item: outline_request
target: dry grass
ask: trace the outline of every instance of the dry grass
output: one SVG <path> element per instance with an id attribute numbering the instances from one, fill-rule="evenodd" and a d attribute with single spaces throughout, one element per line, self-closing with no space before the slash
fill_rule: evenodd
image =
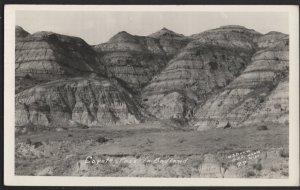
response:
<path id="1" fill-rule="evenodd" d="M 28 138 L 35 142 L 40 141 L 58 141 L 67 139 L 75 143 L 84 141 L 97 139 L 99 135 L 108 139 L 114 139 L 109 143 L 103 144 L 101 149 L 95 147 L 95 151 L 100 154 L 115 154 L 119 153 L 131 155 L 134 152 L 141 154 L 143 153 L 139 146 L 140 145 L 146 148 L 148 152 L 155 152 L 159 154 L 199 154 L 210 153 L 214 154 L 221 151 L 229 152 L 249 149 L 264 150 L 275 147 L 288 147 L 288 128 L 285 127 L 275 126 L 266 131 L 257 132 L 256 126 L 251 126 L 243 128 L 235 128 L 228 130 L 218 129 L 214 129 L 206 131 L 187 131 L 169 130 L 150 128 L 140 128 L 138 131 L 134 126 L 128 129 L 119 127 L 113 129 L 107 128 L 79 129 L 59 132 L 51 131 L 46 131 L 34 134 L 25 135 L 21 135 L 16 138 L 18 142 L 26 141 Z M 283 157 L 289 156 L 287 150 L 283 149 L 280 154 Z M 93 147 L 88 148 L 93 149 Z"/>
<path id="2" fill-rule="evenodd" d="M 270 126 L 268 131 L 257 131 L 257 126 L 250 126 L 246 128 L 231 129 L 227 130 L 219 129 L 215 129 L 207 131 L 188 131 L 152 128 L 144 127 L 142 123 L 141 125 L 126 127 L 122 126 L 119 128 L 80 129 L 56 132 L 57 131 L 40 131 L 36 133 L 17 135 L 16 143 L 22 143 L 26 145 L 26 140 L 29 139 L 32 145 L 28 147 L 29 152 L 24 155 L 20 154 L 16 155 L 16 173 L 19 175 L 28 175 L 34 171 L 40 170 L 46 166 L 55 166 L 54 175 L 66 175 L 74 172 L 72 168 L 78 160 L 84 160 L 87 155 L 108 155 L 116 158 L 125 157 L 132 157 L 137 159 L 141 159 L 148 155 L 170 156 L 171 155 L 183 158 L 189 157 L 188 167 L 184 166 L 181 167 L 175 164 L 166 164 L 167 169 L 159 165 L 155 166 L 150 164 L 141 167 L 150 167 L 150 171 L 155 170 L 154 174 L 167 177 L 174 176 L 190 176 L 192 169 L 197 170 L 203 162 L 203 155 L 209 153 L 217 156 L 218 162 L 227 164 L 226 155 L 247 150 L 268 150 L 274 148 L 281 148 L 276 155 L 284 161 L 288 156 L 288 152 L 286 152 L 288 145 L 288 128 L 280 126 Z M 135 170 L 129 165 L 125 163 L 120 165 L 106 165 L 94 170 L 81 173 L 77 173 L 78 175 L 123 176 L 127 172 Z M 263 164 L 254 164 L 243 174 L 247 177 L 257 177 L 256 172 L 267 169 L 272 170 L 271 166 L 266 166 Z M 97 143 L 98 138 L 110 139 L 104 143 Z M 42 142 L 39 147 L 34 148 L 34 142 Z M 143 175 L 143 170 L 140 174 L 131 174 L 135 176 Z M 283 171 L 272 169 L 277 173 Z"/>

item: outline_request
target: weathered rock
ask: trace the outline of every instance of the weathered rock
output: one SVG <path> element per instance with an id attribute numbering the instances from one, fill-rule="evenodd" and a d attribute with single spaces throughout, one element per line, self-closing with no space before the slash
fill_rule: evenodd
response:
<path id="1" fill-rule="evenodd" d="M 288 36 L 289 35 L 278 32 L 273 31 L 271 32 L 270 32 L 254 40 L 259 48 L 264 49 L 262 48 L 267 48 L 273 46 L 280 41 L 285 38 L 288 38 Z"/>
<path id="2" fill-rule="evenodd" d="M 263 103 L 259 104 L 258 107 L 243 124 L 246 125 L 252 124 L 274 123 L 279 124 L 277 123 L 288 125 L 289 123 L 289 93 L 288 95 L 289 87 L 288 78 L 287 78 L 282 81 L 280 81 L 278 85 L 271 93 L 266 99 Z"/>
<path id="3" fill-rule="evenodd" d="M 29 35 L 31 34 L 26 31 L 21 27 L 20 26 L 16 26 L 15 29 L 15 36 L 17 41 L 19 38 L 24 38 L 28 36 Z"/>
<path id="4" fill-rule="evenodd" d="M 97 52 L 103 63 L 106 63 L 107 73 L 108 76 L 117 78 L 125 83 L 134 93 L 138 92 L 151 80 L 153 76 L 160 72 L 165 66 L 168 61 L 178 50 L 186 45 L 189 40 L 183 36 L 179 39 L 173 39 L 169 37 L 152 34 L 154 36 L 147 37 L 139 36 L 135 36 L 123 31 L 114 36 L 106 43 L 94 46 L 94 48 Z"/>
<path id="5" fill-rule="evenodd" d="M 22 36 L 22 38 L 17 38 L 16 41 L 15 53 L 16 77 L 23 77 L 27 75 L 33 78 L 52 79 L 88 75 L 91 73 L 104 74 L 105 70 L 104 66 L 99 61 L 94 50 L 85 42 L 80 38 L 62 35 L 49 32 L 38 32 L 31 35 L 28 34 L 18 27 L 16 29 L 16 36 Z"/>
<path id="6" fill-rule="evenodd" d="M 102 61 L 106 65 L 108 77 L 113 77 L 123 81 L 123 83 L 130 88 L 132 92 L 136 93 L 160 70 L 164 67 L 167 61 L 165 54 L 161 47 L 159 45 L 158 41 L 152 38 L 142 37 L 138 36 L 134 36 L 125 32 L 120 32 L 114 36 L 106 43 L 94 46 L 94 48 L 98 53 L 99 56 Z"/>
<path id="7" fill-rule="evenodd" d="M 200 107 L 195 115 L 196 121 L 193 125 L 199 130 L 203 130 L 215 127 L 224 127 L 228 122 L 233 127 L 237 127 L 242 125 L 252 114 L 252 121 L 257 114 L 253 114 L 258 111 L 259 107 L 270 98 L 276 105 L 276 97 L 286 96 L 281 100 L 286 103 L 288 95 L 286 90 L 285 95 L 281 95 L 283 93 L 280 89 L 284 88 L 285 84 L 280 84 L 277 90 L 275 89 L 278 84 L 287 77 L 289 68 L 288 64 L 289 60 L 288 42 L 288 38 L 283 38 L 282 40 L 269 44 L 269 47 L 259 51 L 253 55 L 251 64 L 247 66 L 243 73 L 229 84 L 224 90 L 208 99 L 203 106 Z M 287 106 L 284 106 L 284 112 L 288 112 Z M 268 114 L 264 115 L 266 120 L 268 120 Z M 267 103 L 267 107 L 269 107 L 271 103 Z M 278 118 L 273 121 L 278 122 Z M 273 118 L 270 114 L 270 119 Z"/>
<path id="8" fill-rule="evenodd" d="M 142 120 L 142 116 L 140 108 L 134 101 L 129 93 L 125 90 L 115 81 L 111 81 L 94 77 L 95 78 L 74 78 L 58 80 L 51 82 L 35 86 L 16 95 L 16 126 L 24 125 L 31 123 L 35 125 L 62 127 L 67 127 L 74 122 L 89 126 L 95 126 L 112 125 L 138 123 Z"/>
<path id="9" fill-rule="evenodd" d="M 186 46 L 192 39 L 181 34 L 178 34 L 166 28 L 164 28 L 148 36 L 154 38 L 159 39 L 159 42 L 163 49 L 166 53 L 168 55 L 174 56 L 180 50 Z"/>
<path id="10" fill-rule="evenodd" d="M 194 118 L 190 123 L 200 130 L 215 127 L 235 127 L 251 123 L 260 123 L 263 119 L 268 122 L 273 121 L 283 123 L 288 123 L 288 96 L 285 92 L 288 87 L 288 53 L 289 39 L 288 35 L 277 32 L 270 32 L 264 35 L 241 26 L 224 26 L 187 37 L 164 28 L 159 31 L 148 36 L 135 36 L 123 31 L 112 37 L 108 42 L 91 47 L 80 38 L 61 35 L 50 32 L 39 32 L 30 34 L 20 27 L 16 26 L 16 89 L 16 126 L 35 125 L 50 126 L 54 125 L 99 126 L 114 124 L 136 123 L 142 121 L 144 112 L 139 108 L 140 100 L 149 114 L 160 119 L 173 119 L 186 122 Z M 107 77 L 107 80 L 97 77 Z"/>
<path id="11" fill-rule="evenodd" d="M 195 39 L 200 38 L 202 38 L 204 34 L 207 35 L 209 35 L 215 33 L 222 32 L 226 32 L 227 34 L 232 33 L 236 35 L 237 34 L 245 35 L 249 37 L 249 39 L 252 39 L 256 37 L 262 35 L 256 31 L 252 29 L 249 29 L 243 26 L 237 25 L 226 25 L 218 28 L 205 31 L 201 33 L 191 35 L 191 38 Z"/>
<path id="12" fill-rule="evenodd" d="M 209 95 L 213 93 L 217 90 L 226 86 L 231 81 L 236 78 L 250 61 L 252 55 L 255 51 L 256 46 L 253 41 L 253 38 L 259 35 L 257 32 L 243 28 L 232 28 L 223 27 L 218 29 L 212 30 L 197 35 L 191 36 L 196 39 L 192 41 L 184 48 L 169 62 L 167 67 L 158 75 L 154 77 L 150 84 L 145 87 L 143 91 L 143 102 L 148 108 L 149 112 L 160 118 L 168 118 L 174 114 L 178 110 L 171 110 L 176 107 L 183 107 L 181 114 L 175 114 L 179 117 L 189 119 L 193 112 L 193 108 L 197 105 L 201 105 Z M 167 95 L 176 92 L 182 97 L 183 101 L 168 102 Z"/>

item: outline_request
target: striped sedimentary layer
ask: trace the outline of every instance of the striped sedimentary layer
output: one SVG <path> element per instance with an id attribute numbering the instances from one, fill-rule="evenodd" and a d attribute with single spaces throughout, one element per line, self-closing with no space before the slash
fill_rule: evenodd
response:
<path id="1" fill-rule="evenodd" d="M 255 121 L 254 117 L 259 117 L 255 113 L 262 109 L 261 106 L 267 104 L 266 106 L 269 107 L 270 103 L 265 103 L 272 100 L 275 105 L 277 103 L 276 96 L 277 92 L 279 97 L 283 97 L 282 102 L 288 102 L 288 91 L 283 92 L 280 89 L 287 87 L 286 82 L 281 82 L 287 80 L 289 67 L 289 54 L 288 37 L 285 37 L 275 43 L 270 43 L 268 48 L 261 49 L 253 55 L 251 64 L 249 64 L 242 74 L 230 83 L 224 90 L 208 99 L 203 106 L 198 109 L 195 115 L 195 121 L 191 123 L 199 130 L 203 130 L 216 127 L 226 127 L 224 126 L 238 127 L 248 120 L 250 123 Z M 288 108 L 286 105 L 282 105 L 282 114 L 288 113 Z M 265 118 L 266 121 L 273 117 L 271 115 L 272 109 L 270 113 L 270 118 L 266 113 Z M 263 36 L 257 40 L 264 44 L 265 44 L 262 39 L 267 39 Z M 274 122 L 278 122 L 280 121 L 275 119 Z"/>
<path id="2" fill-rule="evenodd" d="M 93 72 L 99 74 L 104 74 L 104 66 L 99 61 L 94 50 L 85 42 L 80 38 L 62 35 L 50 32 L 39 32 L 29 35 L 25 35 L 17 26 L 16 35 L 22 36 L 16 39 L 15 56 L 15 66 L 16 76 L 29 76 L 33 78 L 42 78 L 53 79 L 69 77 L 73 77 L 75 76 L 89 74 Z"/>
<path id="3" fill-rule="evenodd" d="M 243 124 L 245 125 L 250 124 L 257 124 L 262 125 L 265 123 L 267 124 L 272 123 L 277 123 L 288 125 L 289 121 L 289 83 L 288 78 L 283 79 L 285 80 L 280 81 L 278 85 L 271 93 L 266 99 L 263 103 L 259 104 L 257 108 L 247 119 Z"/>
<path id="4" fill-rule="evenodd" d="M 154 77 L 150 84 L 145 87 L 142 94 L 143 104 L 147 107 L 149 112 L 159 118 L 168 118 L 189 119 L 193 115 L 193 111 L 196 105 L 200 105 L 213 93 L 226 86 L 239 75 L 250 61 L 252 56 L 256 49 L 256 45 L 253 41 L 253 38 L 259 36 L 259 33 L 244 28 L 228 27 L 221 27 L 221 28 L 205 32 L 198 35 L 192 35 L 193 40 L 184 48 L 169 62 L 167 67 L 158 75 Z M 169 102 L 170 98 L 177 101 Z"/>
<path id="5" fill-rule="evenodd" d="M 163 69 L 170 58 L 181 48 L 187 44 L 187 37 L 181 37 L 186 40 L 175 40 L 160 38 L 160 36 L 152 37 L 134 36 L 124 31 L 119 33 L 114 36 L 106 43 L 94 46 L 94 48 L 97 52 L 102 62 L 105 63 L 107 70 L 107 74 L 109 77 L 113 77 L 117 78 L 125 83 L 134 93 L 138 92 L 158 73 Z"/>
<path id="6" fill-rule="evenodd" d="M 159 40 L 159 43 L 162 48 L 167 55 L 172 57 L 173 56 L 176 54 L 189 43 L 192 39 L 181 34 L 178 34 L 166 28 L 162 28 L 162 29 L 148 36 Z"/>
<path id="7" fill-rule="evenodd" d="M 286 38 L 288 38 L 288 36 L 289 35 L 278 32 L 272 31 L 260 37 L 255 39 L 255 41 L 258 47 L 262 49 L 265 48 L 267 48 L 273 46 L 279 42 L 277 41 L 280 41 Z"/>
<path id="8" fill-rule="evenodd" d="M 21 27 L 20 26 L 16 26 L 15 29 L 15 36 L 17 40 L 20 38 L 24 38 L 28 36 L 29 35 L 31 35 Z"/>
<path id="9" fill-rule="evenodd" d="M 67 126 L 71 123 L 77 123 L 89 126 L 96 126 L 115 125 L 135 123 L 139 123 L 142 119 L 141 111 L 128 92 L 121 87 L 116 81 L 112 81 L 95 77 L 85 78 L 73 78 L 58 80 L 38 85 L 30 89 L 23 91 L 16 95 L 15 99 L 16 101 L 16 122 L 16 126 L 21 126 L 31 124 L 45 126 L 52 126 L 56 127 L 61 126 Z"/>

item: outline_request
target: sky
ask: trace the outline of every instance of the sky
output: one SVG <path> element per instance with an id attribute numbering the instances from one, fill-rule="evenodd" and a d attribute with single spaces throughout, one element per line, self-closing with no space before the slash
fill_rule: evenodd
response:
<path id="1" fill-rule="evenodd" d="M 143 36 L 151 34 L 165 27 L 175 32 L 186 35 L 196 34 L 204 31 L 226 25 L 241 25 L 247 28 L 252 29 L 264 34 L 270 31 L 277 31 L 289 34 L 288 19 L 288 13 L 282 12 L 125 12 L 91 11 L 16 11 L 16 24 L 22 27 L 30 33 L 34 33 L 38 31 L 51 31 L 57 33 L 79 37 L 85 40 L 88 44 L 93 45 L 107 42 L 112 36 L 121 31 L 126 31 L 133 35 L 139 35 Z"/>

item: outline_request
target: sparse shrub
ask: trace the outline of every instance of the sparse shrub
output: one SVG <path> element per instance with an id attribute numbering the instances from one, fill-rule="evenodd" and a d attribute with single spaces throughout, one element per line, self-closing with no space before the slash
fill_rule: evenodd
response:
<path id="1" fill-rule="evenodd" d="M 26 142 L 26 144 L 31 145 L 32 143 L 33 142 L 29 139 L 27 139 Z"/>
<path id="2" fill-rule="evenodd" d="M 254 171 L 248 171 L 246 174 L 247 177 L 251 177 L 256 175 Z"/>
<path id="3" fill-rule="evenodd" d="M 279 156 L 285 158 L 289 157 L 289 150 L 287 149 L 281 149 L 279 152 Z"/>
<path id="4" fill-rule="evenodd" d="M 37 148 L 43 145 L 43 143 L 41 142 L 35 142 L 34 144 L 33 142 L 34 148 Z"/>
<path id="5" fill-rule="evenodd" d="M 253 169 L 260 171 L 262 170 L 262 166 L 261 163 L 256 163 L 252 165 Z"/>
<path id="6" fill-rule="evenodd" d="M 225 145 L 223 148 L 223 150 L 231 150 L 231 148 L 230 148 Z"/>
<path id="7" fill-rule="evenodd" d="M 73 135 L 72 134 L 68 134 L 68 137 L 73 137 Z"/>
<path id="8" fill-rule="evenodd" d="M 216 141 L 220 141 L 222 139 L 219 137 L 214 139 Z"/>
<path id="9" fill-rule="evenodd" d="M 290 174 L 286 171 L 282 171 L 281 174 L 285 176 L 288 176 Z"/>
<path id="10" fill-rule="evenodd" d="M 280 109 L 281 108 L 281 104 L 278 104 L 278 103 L 274 105 L 275 110 L 276 109 Z"/>
<path id="11" fill-rule="evenodd" d="M 153 142 L 151 139 L 147 138 L 147 140 L 146 144 L 152 144 Z"/>
<path id="12" fill-rule="evenodd" d="M 83 124 L 82 129 L 89 129 L 89 127 L 85 125 L 84 126 Z"/>
<path id="13" fill-rule="evenodd" d="M 265 125 L 260 125 L 262 126 L 258 126 L 257 129 L 257 130 L 261 131 L 264 130 L 268 130 L 268 127 Z"/>
<path id="14" fill-rule="evenodd" d="M 129 163 L 123 162 L 122 162 L 117 166 L 120 170 L 121 169 L 129 167 Z"/>
<path id="15" fill-rule="evenodd" d="M 134 154 L 136 159 L 138 159 L 142 156 L 141 155 L 135 152 L 136 153 L 132 153 Z"/>
<path id="16" fill-rule="evenodd" d="M 264 97 L 259 97 L 259 102 L 262 103 L 264 102 Z"/>
<path id="17" fill-rule="evenodd" d="M 26 74 L 24 78 L 27 79 L 31 79 L 31 76 L 28 74 Z"/>
<path id="18" fill-rule="evenodd" d="M 170 167 L 171 167 L 175 164 L 172 162 L 168 162 L 167 166 Z"/>
<path id="19" fill-rule="evenodd" d="M 99 136 L 96 141 L 99 143 L 104 143 L 108 141 L 108 139 L 102 136 Z"/>
<path id="20" fill-rule="evenodd" d="M 274 172 L 278 171 L 278 168 L 274 166 L 271 166 L 270 170 Z"/>
<path id="21" fill-rule="evenodd" d="M 179 139 L 179 143 L 183 143 L 185 140 L 185 138 L 183 137 Z"/>
<path id="22" fill-rule="evenodd" d="M 177 127 L 181 127 L 186 125 L 186 121 L 184 119 L 174 118 L 170 118 L 170 121 L 174 123 Z"/>

